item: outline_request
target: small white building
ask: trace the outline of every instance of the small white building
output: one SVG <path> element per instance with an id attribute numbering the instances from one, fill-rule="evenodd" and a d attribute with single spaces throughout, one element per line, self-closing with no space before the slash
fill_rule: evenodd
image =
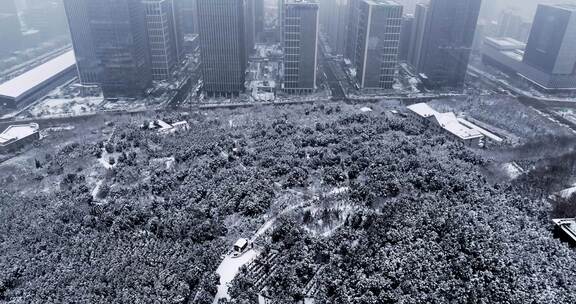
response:
<path id="1" fill-rule="evenodd" d="M 5 153 L 14 151 L 21 148 L 25 145 L 32 143 L 40 138 L 39 131 L 39 125 L 35 123 L 29 123 L 31 124 L 19 125 L 12 125 L 10 126 L 0 134 L 0 153 Z"/>

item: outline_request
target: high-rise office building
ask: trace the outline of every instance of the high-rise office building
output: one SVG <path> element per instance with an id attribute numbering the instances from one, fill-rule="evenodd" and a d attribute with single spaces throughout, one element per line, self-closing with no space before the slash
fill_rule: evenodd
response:
<path id="1" fill-rule="evenodd" d="M 359 86 L 364 89 L 392 89 L 394 83 L 397 70 L 400 35 L 402 24 L 402 6 L 395 2 L 390 0 L 361 0 L 356 7 L 358 10 L 356 19 L 358 22 L 355 26 L 357 29 L 357 40 L 354 44 L 356 48 L 353 61 L 356 69 L 356 76 Z"/>
<path id="2" fill-rule="evenodd" d="M 345 55 L 352 63 L 352 65 L 356 65 L 355 58 L 356 60 L 356 56 L 358 37 L 358 26 L 360 21 L 359 18 L 359 7 L 362 0 L 349 0 L 348 9 L 347 25 L 346 32 Z"/>
<path id="3" fill-rule="evenodd" d="M 501 12 L 498 22 L 498 37 L 508 37 L 516 39 L 520 31 L 520 28 L 523 22 L 523 20 L 521 16 L 517 14 L 511 8 Z"/>
<path id="4" fill-rule="evenodd" d="M 572 75 L 576 73 L 576 5 L 564 4 L 566 5 L 539 5 L 535 18 L 524 56 L 524 62 L 548 74 L 567 75 Z"/>
<path id="5" fill-rule="evenodd" d="M 464 84 L 470 54 L 473 46 L 474 36 L 482 0 L 430 0 L 429 9 L 422 50 L 420 56 L 419 73 L 426 75 L 426 85 L 435 88 L 461 89 Z"/>
<path id="6" fill-rule="evenodd" d="M 259 41 L 260 36 L 261 36 L 265 29 L 265 17 L 264 0 L 254 0 L 255 2 L 255 26 L 256 40 Z"/>
<path id="7" fill-rule="evenodd" d="M 283 77 L 283 90 L 290 93 L 304 93 L 313 91 L 316 87 L 317 57 L 318 45 L 319 7 L 315 1 L 297 0 L 284 0 L 283 16 L 284 20 L 283 25 L 282 35 L 284 54 Z"/>
<path id="8" fill-rule="evenodd" d="M 66 0 L 65 4 L 75 53 L 78 59 L 77 64 L 81 81 L 85 83 L 96 83 L 101 86 L 105 97 L 134 97 L 142 95 L 150 85 L 152 79 L 148 41 L 147 37 L 144 4 L 139 0 Z"/>
<path id="9" fill-rule="evenodd" d="M 253 53 L 255 49 L 256 35 L 256 18 L 255 13 L 256 0 L 245 0 L 244 11 L 245 9 L 244 15 L 245 27 L 246 41 L 245 39 L 246 44 L 247 56 Z"/>
<path id="10" fill-rule="evenodd" d="M 417 4 L 415 8 L 414 22 L 412 27 L 412 31 L 410 39 L 410 44 L 407 61 L 416 71 L 420 69 L 420 61 L 424 39 L 428 16 L 428 4 Z"/>
<path id="11" fill-rule="evenodd" d="M 196 0 L 175 0 L 175 4 L 177 8 L 176 10 L 178 19 L 180 20 L 180 24 L 183 34 L 192 34 L 197 33 L 198 29 L 197 28 L 197 9 Z"/>
<path id="12" fill-rule="evenodd" d="M 14 0 L 6 0 L 0 7 L 0 54 L 8 53 L 16 50 L 20 47 L 22 40 L 22 36 L 20 24 Z"/>
<path id="13" fill-rule="evenodd" d="M 412 31 L 414 24 L 414 20 L 415 20 L 413 15 L 405 15 L 402 20 L 402 26 L 400 35 L 399 58 L 400 61 L 408 61 L 408 55 L 410 50 L 410 46 Z"/>
<path id="14" fill-rule="evenodd" d="M 220 95 L 225 96 L 236 95 L 245 90 L 245 73 L 247 62 L 246 50 L 245 17 L 244 0 L 197 0 L 200 43 L 204 91 L 211 95 Z"/>
<path id="15" fill-rule="evenodd" d="M 183 42 L 178 29 L 179 25 L 175 13 L 175 5 L 174 0 L 143 0 L 146 13 L 146 27 L 150 52 L 152 74 L 153 80 L 165 80 L 170 79 L 179 61 L 182 49 L 181 49 Z"/>
<path id="16" fill-rule="evenodd" d="M 79 1 L 73 0 L 65 0 L 64 3 L 74 50 L 77 62 L 78 76 L 81 83 L 86 85 L 99 84 L 103 68 L 99 59 L 96 55 L 92 34 L 90 18 L 88 10 L 88 0 Z"/>
<path id="17" fill-rule="evenodd" d="M 334 55 L 335 54 L 344 55 L 345 50 L 349 12 L 348 11 L 348 4 L 349 0 L 324 0 L 320 2 L 320 21 L 323 32 L 327 35 L 328 41 Z"/>
<path id="18" fill-rule="evenodd" d="M 527 42 L 531 27 L 531 23 L 524 20 L 522 16 L 515 10 L 511 9 L 507 9 L 501 13 L 498 23 L 498 31 L 496 36 L 501 37 L 508 37 L 523 42 Z"/>

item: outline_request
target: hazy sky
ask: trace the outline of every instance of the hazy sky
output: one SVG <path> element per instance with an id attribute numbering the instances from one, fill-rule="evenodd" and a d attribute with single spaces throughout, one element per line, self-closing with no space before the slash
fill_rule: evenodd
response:
<path id="1" fill-rule="evenodd" d="M 483 0 L 483 7 L 484 5 L 483 13 L 485 18 L 490 19 L 493 15 L 493 19 L 497 20 L 499 12 L 507 8 L 512 8 L 520 13 L 525 19 L 530 20 L 532 19 L 535 13 L 538 4 L 547 3 L 552 3 L 556 4 L 563 3 L 567 3 L 576 4 L 576 0 Z"/>

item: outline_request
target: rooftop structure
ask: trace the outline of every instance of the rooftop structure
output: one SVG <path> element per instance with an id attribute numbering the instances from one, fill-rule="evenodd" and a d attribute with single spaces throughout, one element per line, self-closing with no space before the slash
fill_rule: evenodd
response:
<path id="1" fill-rule="evenodd" d="M 10 126 L 0 134 L 0 153 L 12 151 L 21 147 L 25 144 L 35 140 L 39 138 L 39 125 L 35 123 L 23 125 L 12 125 Z"/>
<path id="2" fill-rule="evenodd" d="M 479 145 L 485 136 L 480 130 L 481 128 L 477 127 L 470 122 L 462 123 L 461 119 L 457 118 L 453 112 L 443 113 L 438 112 L 425 103 L 419 103 L 407 107 L 410 112 L 421 121 L 443 130 L 447 132 L 456 138 L 471 145 Z"/>
<path id="3" fill-rule="evenodd" d="M 447 113 L 440 113 L 434 116 L 435 119 L 438 125 L 445 130 L 463 140 L 467 140 L 484 137 L 479 131 L 473 128 L 467 126 L 461 123 L 453 112 L 449 112 Z"/>
<path id="4" fill-rule="evenodd" d="M 427 104 L 425 103 L 419 103 L 417 104 L 411 105 L 407 107 L 410 111 L 424 118 L 429 118 L 438 114 L 440 113 L 433 109 Z"/>
<path id="5" fill-rule="evenodd" d="M 564 219 L 553 219 L 553 221 L 556 227 L 556 232 L 561 234 L 560 236 L 566 239 L 576 245 L 576 218 L 568 218 Z"/>
<path id="6" fill-rule="evenodd" d="M 56 80 L 65 74 L 74 73 L 75 71 L 76 59 L 73 51 L 69 51 L 31 70 L 0 85 L 0 105 L 3 103 L 12 105 L 20 103 L 29 97 L 34 95 L 40 90 L 44 89 Z"/>
<path id="7" fill-rule="evenodd" d="M 500 50 L 508 50 L 525 49 L 526 45 L 526 44 L 522 42 L 512 38 L 506 37 L 499 38 L 493 37 L 487 37 L 484 43 L 496 48 Z"/>

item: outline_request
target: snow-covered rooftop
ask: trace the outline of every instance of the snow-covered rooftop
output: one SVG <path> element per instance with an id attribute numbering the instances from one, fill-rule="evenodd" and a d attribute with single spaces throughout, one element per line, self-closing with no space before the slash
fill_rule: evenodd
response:
<path id="1" fill-rule="evenodd" d="M 500 50 L 507 50 L 524 49 L 526 48 L 526 44 L 520 41 L 507 37 L 487 37 L 486 39 L 485 37 L 485 42 L 496 48 Z"/>
<path id="2" fill-rule="evenodd" d="M 468 127 L 476 130 L 488 138 L 496 142 L 500 143 L 504 141 L 504 139 L 493 133 L 474 124 L 462 118 L 459 118 L 458 121 L 462 124 Z"/>
<path id="3" fill-rule="evenodd" d="M 558 228 L 568 237 L 574 242 L 576 243 L 576 218 L 567 218 L 563 219 L 554 219 L 553 221 Z"/>
<path id="4" fill-rule="evenodd" d="M 422 117 L 428 118 L 438 114 L 438 112 L 430 107 L 428 104 L 424 103 L 420 103 L 412 105 L 411 105 L 407 107 L 409 110 L 413 112 Z"/>
<path id="5" fill-rule="evenodd" d="M 39 131 L 39 125 L 35 123 L 23 125 L 14 125 L 10 126 L 4 131 L 0 135 L 0 145 L 4 145 L 18 140 L 29 136 Z"/>
<path id="6" fill-rule="evenodd" d="M 439 126 L 447 131 L 452 134 L 464 140 L 472 139 L 476 138 L 480 138 L 484 136 L 480 131 L 470 126 L 461 123 L 454 113 L 450 112 L 446 113 L 442 113 L 438 112 L 425 103 L 419 103 L 412 105 L 408 106 L 408 109 L 416 114 L 421 117 L 426 118 L 430 118 L 434 120 Z"/>
<path id="7" fill-rule="evenodd" d="M 460 123 L 455 114 L 451 112 L 447 113 L 439 113 L 434 116 L 440 126 L 452 134 L 462 139 L 469 139 L 483 137 L 483 135 L 478 131 L 474 129 L 468 127 Z"/>
<path id="8" fill-rule="evenodd" d="M 27 72 L 4 83 L 0 84 L 0 96 L 15 98 L 17 98 L 25 94 L 31 90 L 51 79 L 53 77 L 69 69 L 76 64 L 76 59 L 73 51 L 69 51 Z"/>

